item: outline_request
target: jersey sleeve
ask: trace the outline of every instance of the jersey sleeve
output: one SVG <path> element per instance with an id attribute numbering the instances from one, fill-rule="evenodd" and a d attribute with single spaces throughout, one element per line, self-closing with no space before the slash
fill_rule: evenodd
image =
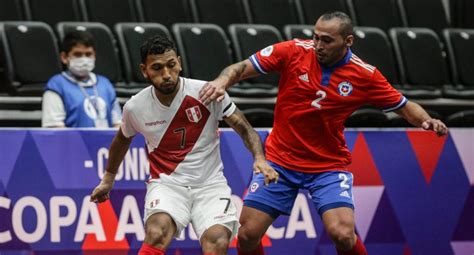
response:
<path id="1" fill-rule="evenodd" d="M 235 104 L 231 99 L 230 97 L 226 92 L 224 98 L 221 102 L 217 103 L 216 112 L 217 110 L 217 118 L 219 121 L 223 120 L 223 118 L 227 117 L 233 114 L 236 109 L 236 105 Z"/>
<path id="2" fill-rule="evenodd" d="M 136 128 L 136 119 L 128 104 L 126 104 L 123 109 L 123 114 L 121 126 L 122 133 L 123 133 L 125 137 L 130 137 L 135 136 L 138 132 Z"/>
<path id="3" fill-rule="evenodd" d="M 396 110 L 402 108 L 406 104 L 408 100 L 401 93 L 391 86 L 391 85 L 381 73 L 378 69 L 375 69 L 372 79 L 370 83 L 370 87 L 368 91 L 369 96 L 368 97 L 369 103 L 377 107 L 381 108 L 384 112 L 388 112 Z"/>
<path id="4" fill-rule="evenodd" d="M 272 45 L 271 45 L 257 52 L 251 56 L 249 58 L 254 68 L 261 74 L 265 74 L 276 71 L 280 72 L 284 67 L 287 58 L 291 53 L 293 49 L 294 41 L 286 41 Z"/>

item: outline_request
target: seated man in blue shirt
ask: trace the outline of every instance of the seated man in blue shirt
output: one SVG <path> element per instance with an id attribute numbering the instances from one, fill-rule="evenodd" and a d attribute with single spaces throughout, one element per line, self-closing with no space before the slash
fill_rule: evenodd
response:
<path id="1" fill-rule="evenodd" d="M 105 77 L 92 72 L 95 66 L 95 59 L 96 55 L 94 39 L 90 33 L 83 31 L 73 31 L 65 35 L 62 45 L 61 54 L 61 62 L 67 67 L 65 71 L 52 77 L 48 82 L 43 95 L 42 110 L 42 127 L 94 127 L 98 128 L 119 127 L 121 120 L 121 110 L 117 100 L 114 88 L 110 81 Z"/>

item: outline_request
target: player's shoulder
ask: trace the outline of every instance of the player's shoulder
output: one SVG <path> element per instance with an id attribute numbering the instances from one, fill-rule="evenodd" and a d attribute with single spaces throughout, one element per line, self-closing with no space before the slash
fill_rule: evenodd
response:
<path id="1" fill-rule="evenodd" d="M 200 90 L 207 82 L 207 81 L 195 79 L 181 77 L 182 84 L 184 87 L 184 89 L 187 93 L 188 94 L 195 96 L 197 96 L 198 95 Z"/>
<path id="2" fill-rule="evenodd" d="M 145 105 L 150 103 L 152 99 L 153 87 L 150 85 L 131 97 L 124 105 L 124 109 L 129 110 L 127 111 L 132 111 L 138 108 L 146 107 L 147 106 Z"/>
<path id="3" fill-rule="evenodd" d="M 359 74 L 367 78 L 371 78 L 374 74 L 376 70 L 376 67 L 369 64 L 364 61 L 355 54 L 352 53 L 352 54 L 349 61 L 357 71 Z"/>

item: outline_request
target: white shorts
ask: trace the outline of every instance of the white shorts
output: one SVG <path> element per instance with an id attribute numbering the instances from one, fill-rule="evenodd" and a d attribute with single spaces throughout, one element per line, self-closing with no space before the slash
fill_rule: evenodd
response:
<path id="1" fill-rule="evenodd" d="M 147 192 L 145 200 L 145 208 L 144 219 L 145 225 L 148 218 L 155 213 L 164 212 L 169 214 L 177 225 L 177 232 L 175 236 L 179 237 L 187 225 L 191 223 L 200 241 L 204 232 L 212 226 L 218 224 L 227 227 L 232 233 L 230 241 L 234 238 L 240 225 L 238 221 L 236 208 L 231 199 L 231 188 L 225 183 L 219 183 L 197 188 L 179 186 L 175 185 L 153 182 L 147 183 Z"/>

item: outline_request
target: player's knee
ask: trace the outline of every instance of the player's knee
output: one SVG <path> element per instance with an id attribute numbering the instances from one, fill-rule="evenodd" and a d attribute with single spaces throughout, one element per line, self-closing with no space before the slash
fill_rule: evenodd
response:
<path id="1" fill-rule="evenodd" d="M 260 238 L 261 237 L 257 235 L 255 231 L 251 230 L 253 229 L 245 226 L 241 226 L 239 229 L 238 234 L 238 240 L 239 244 L 241 247 L 252 246 L 255 244 L 258 244 Z"/>
<path id="2" fill-rule="evenodd" d="M 327 228 L 327 231 L 329 235 L 335 244 L 338 249 L 343 250 L 350 250 L 353 246 L 354 245 L 356 240 L 353 228 L 339 224 L 333 224 Z"/>
<path id="3" fill-rule="evenodd" d="M 229 241 L 230 237 L 224 233 L 216 233 L 218 232 L 211 234 L 207 234 L 203 240 L 201 240 L 202 246 L 204 252 L 221 252 L 225 253 L 226 252 L 229 245 Z"/>
<path id="4" fill-rule="evenodd" d="M 170 228 L 168 227 L 164 224 L 158 224 L 160 223 L 156 224 L 153 224 L 147 225 L 146 230 L 146 238 L 148 241 L 154 245 L 164 244 L 165 241 L 171 233 L 170 232 Z"/>

